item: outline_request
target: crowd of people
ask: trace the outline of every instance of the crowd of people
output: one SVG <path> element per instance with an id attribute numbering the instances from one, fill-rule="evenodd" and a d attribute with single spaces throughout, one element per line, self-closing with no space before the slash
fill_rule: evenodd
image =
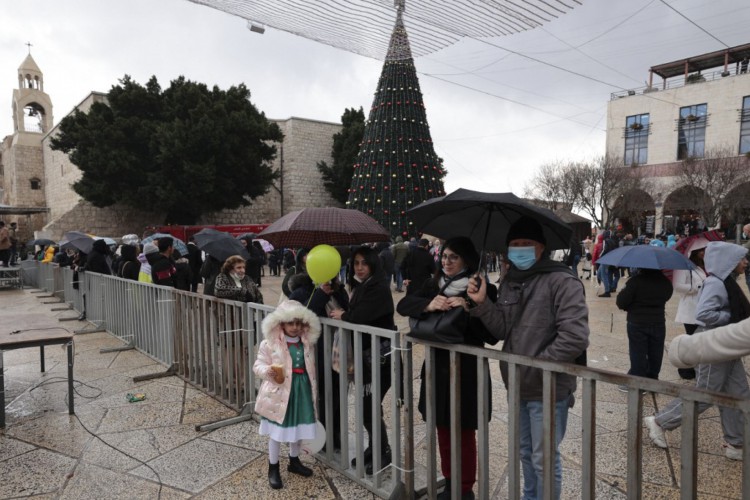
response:
<path id="1" fill-rule="evenodd" d="M 750 319 L 750 304 L 735 280 L 747 270 L 747 248 L 729 243 L 695 239 L 681 249 L 695 267 L 666 275 L 660 270 L 620 268 L 597 263 L 604 255 L 624 245 L 678 246 L 680 235 L 650 238 L 605 230 L 556 256 L 549 251 L 541 224 L 525 216 L 512 225 L 506 236 L 506 252 L 481 255 L 469 239 L 461 237 L 438 240 L 396 238 L 393 242 L 338 248 L 342 263 L 341 273 L 324 283 L 314 283 L 307 269 L 308 249 L 279 249 L 267 252 L 249 236 L 242 241 L 250 257 L 232 256 L 222 261 L 202 253 L 191 239 L 186 256 L 176 251 L 171 237 L 163 237 L 143 245 L 125 243 L 115 251 L 101 239 L 94 242 L 91 252 L 43 251 L 45 260 L 71 266 L 77 272 L 96 272 L 246 302 L 263 303 L 261 278 L 268 264 L 270 276 L 284 276 L 280 306 L 263 322 L 263 341 L 253 370 L 263 380 L 255 409 L 263 418 L 259 432 L 269 437 L 269 483 L 272 488 L 283 488 L 279 465 L 280 443 L 289 443 L 289 471 L 306 477 L 313 473 L 298 460 L 301 441 L 310 438 L 315 419 L 333 428 L 335 450 L 341 448 L 340 392 L 326 393 L 323 381 L 330 376 L 335 389 L 341 377 L 352 377 L 345 361 L 325 374 L 323 342 L 315 342 L 320 333 L 319 317 L 396 331 L 395 313 L 416 322 L 457 310 L 452 326 L 460 332 L 460 342 L 479 347 L 502 343 L 502 351 L 547 360 L 585 364 L 589 337 L 588 310 L 579 262 L 590 263 L 592 276 L 603 288 L 600 298 L 616 297 L 616 306 L 626 312 L 631 375 L 658 379 L 662 366 L 666 329 L 666 304 L 674 292 L 681 296 L 675 321 L 684 325 L 687 336 Z M 478 394 L 477 359 L 461 353 L 461 477 L 451 477 L 450 392 L 438 389 L 434 398 L 438 450 L 447 487 L 437 498 L 450 499 L 453 481 L 460 482 L 461 498 L 472 498 L 476 477 L 476 432 L 479 422 L 477 399 L 492 394 Z M 388 338 L 365 335 L 362 345 L 364 427 L 368 437 L 363 466 L 368 475 L 392 463 L 391 439 L 384 418 L 373 415 L 373 402 L 381 404 L 387 392 L 405 381 L 392 379 L 391 367 L 395 354 Z M 519 377 L 520 456 L 523 473 L 523 498 L 543 497 L 543 432 L 542 371 L 522 366 Z M 694 379 L 696 387 L 749 398 L 750 392 L 739 353 L 735 358 L 679 368 L 680 377 Z M 568 412 L 575 402 L 576 378 L 565 374 L 555 376 L 555 499 L 560 497 L 562 474 L 559 446 L 566 433 Z M 681 424 L 681 402 L 678 398 L 644 423 L 655 446 L 666 447 L 666 433 Z M 743 436 L 742 413 L 721 409 L 725 456 L 741 460 Z M 447 350 L 436 350 L 436 386 L 447 387 L 451 374 Z M 418 409 L 427 420 L 427 386 L 422 365 Z M 381 365 L 378 384 L 371 380 L 373 362 Z M 504 384 L 510 383 L 507 364 L 499 364 Z M 332 398 L 332 415 L 326 415 L 326 398 Z M 495 270 L 501 275 L 493 284 L 488 275 Z M 4 246 L 4 228 L 0 225 L 0 252 Z"/>

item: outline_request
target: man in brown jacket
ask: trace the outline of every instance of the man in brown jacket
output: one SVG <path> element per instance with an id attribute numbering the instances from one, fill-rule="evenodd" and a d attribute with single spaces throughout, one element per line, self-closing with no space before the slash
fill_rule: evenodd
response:
<path id="1" fill-rule="evenodd" d="M 4 221 L 0 221 L 0 261 L 2 261 L 2 267 L 9 267 L 10 252 L 11 242 L 9 232 L 5 225 Z"/>

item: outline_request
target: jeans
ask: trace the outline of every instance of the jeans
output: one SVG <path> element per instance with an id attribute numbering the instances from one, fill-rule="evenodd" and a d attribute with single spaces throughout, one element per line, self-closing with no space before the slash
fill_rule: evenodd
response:
<path id="1" fill-rule="evenodd" d="M 607 270 L 610 287 L 610 292 L 614 292 L 617 288 L 620 276 L 620 269 L 615 266 L 606 266 Z"/>
<path id="2" fill-rule="evenodd" d="M 597 277 L 601 283 L 604 289 L 605 294 L 610 292 L 609 268 L 609 266 L 599 265 L 597 271 Z"/>
<path id="3" fill-rule="evenodd" d="M 403 275 L 399 264 L 397 264 L 395 270 L 395 274 L 394 279 L 395 277 L 396 290 L 400 291 L 403 290 Z"/>
<path id="4" fill-rule="evenodd" d="M 629 344 L 630 368 L 628 374 L 655 379 L 658 379 L 663 360 L 665 337 L 665 323 L 639 323 L 627 322 L 627 332 Z"/>
<path id="5" fill-rule="evenodd" d="M 543 405 L 541 401 L 522 400 L 520 404 L 520 448 L 521 462 L 524 479 L 523 490 L 523 500 L 530 500 L 538 499 L 543 497 L 543 467 L 542 462 L 543 456 L 542 443 L 544 434 L 543 423 Z M 561 494 L 562 480 L 562 468 L 559 450 L 559 445 L 564 437 L 567 425 L 569 405 L 569 397 L 555 403 L 555 493 L 554 498 L 559 499 Z"/>

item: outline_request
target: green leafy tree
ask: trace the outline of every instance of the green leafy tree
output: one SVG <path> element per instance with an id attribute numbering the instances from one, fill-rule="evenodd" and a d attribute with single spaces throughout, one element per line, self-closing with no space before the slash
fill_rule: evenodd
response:
<path id="1" fill-rule="evenodd" d="M 325 189 L 330 193 L 333 198 L 343 204 L 347 201 L 355 164 L 359 151 L 364 132 L 365 118 L 362 107 L 358 110 L 347 108 L 341 117 L 343 128 L 333 136 L 332 157 L 334 163 L 330 166 L 325 162 L 319 162 L 317 166 L 323 177 Z"/>
<path id="2" fill-rule="evenodd" d="M 58 134 L 51 139 L 51 148 L 68 154 L 70 159 L 83 173 L 81 179 L 72 185 L 75 192 L 99 208 L 119 203 L 165 214 L 166 223 L 192 224 L 204 213 L 247 206 L 253 199 L 266 193 L 277 176 L 270 164 L 277 152 L 273 142 L 282 140 L 282 131 L 250 102 L 250 91 L 242 84 L 223 90 L 179 77 L 164 91 L 153 76 L 144 87 L 126 75 L 107 95 L 107 103 L 94 103 L 88 113 L 77 111 L 61 121 Z"/>

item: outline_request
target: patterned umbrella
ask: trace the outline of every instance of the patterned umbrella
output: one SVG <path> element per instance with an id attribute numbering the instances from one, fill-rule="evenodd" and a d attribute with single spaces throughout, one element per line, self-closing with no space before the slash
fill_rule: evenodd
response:
<path id="1" fill-rule="evenodd" d="M 298 247 L 311 248 L 319 244 L 340 245 L 348 245 L 380 241 L 387 241 L 391 238 L 389 232 L 372 218 L 357 210 L 328 207 L 321 208 L 307 208 L 289 213 L 276 221 L 259 234 L 258 237 L 267 240 L 276 248 L 285 247 Z"/>
<path id="2" fill-rule="evenodd" d="M 724 241 L 724 236 L 718 229 L 709 231 L 690 236 L 682 239 L 675 245 L 674 249 L 688 257 L 693 250 L 701 248 L 705 248 L 710 241 Z"/>

